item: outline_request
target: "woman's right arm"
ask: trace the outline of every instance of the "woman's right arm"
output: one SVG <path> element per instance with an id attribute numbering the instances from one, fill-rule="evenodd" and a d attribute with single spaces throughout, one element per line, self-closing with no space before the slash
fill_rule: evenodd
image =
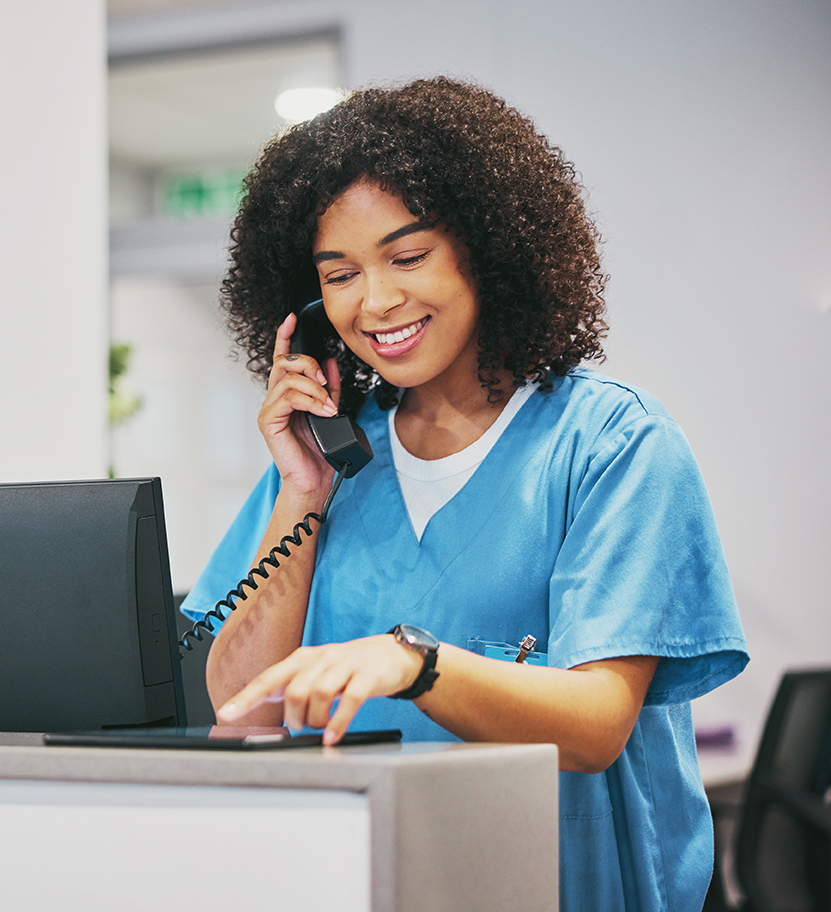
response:
<path id="1" fill-rule="evenodd" d="M 290 354 L 290 339 L 297 319 L 291 314 L 278 330 L 266 397 L 258 418 L 259 427 L 281 476 L 281 487 L 266 531 L 252 566 L 256 566 L 310 512 L 321 512 L 334 475 L 312 440 L 303 412 L 329 417 L 336 413 L 340 382 L 333 360 L 327 364 L 329 376 L 325 379 L 316 361 L 306 356 Z M 266 668 L 287 656 L 301 644 L 315 559 L 318 528 L 312 520 L 313 535 L 292 549 L 292 556 L 271 571 L 267 580 L 258 579 L 258 590 L 245 589 L 248 598 L 236 600 L 236 609 L 228 616 L 210 649 L 206 672 L 208 692 L 216 709 Z M 271 703 L 262 705 L 245 723 L 253 725 L 281 725 L 283 704 Z"/>

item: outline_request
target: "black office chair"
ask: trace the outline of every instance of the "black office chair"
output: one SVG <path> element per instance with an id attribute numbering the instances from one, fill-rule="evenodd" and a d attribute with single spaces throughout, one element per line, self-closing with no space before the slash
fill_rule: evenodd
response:
<path id="1" fill-rule="evenodd" d="M 831 912 L 831 668 L 818 670 L 791 671 L 784 674 L 767 720 L 757 755 L 740 804 L 726 805 L 711 799 L 716 827 L 716 866 L 704 912 L 740 909 L 744 912 Z M 736 838 L 732 845 L 736 879 L 746 899 L 738 906 L 729 905 L 724 866 L 725 850 L 719 839 L 725 814 L 734 816 Z"/>

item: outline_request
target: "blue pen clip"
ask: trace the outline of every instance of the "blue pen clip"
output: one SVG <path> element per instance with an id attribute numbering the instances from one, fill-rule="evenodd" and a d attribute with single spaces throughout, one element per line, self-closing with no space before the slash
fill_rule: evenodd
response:
<path id="1" fill-rule="evenodd" d="M 486 645 L 484 651 L 485 657 L 517 663 L 524 663 L 543 666 L 547 665 L 547 654 L 533 651 L 537 641 L 535 637 L 529 634 L 523 640 L 519 648 L 493 645 Z"/>

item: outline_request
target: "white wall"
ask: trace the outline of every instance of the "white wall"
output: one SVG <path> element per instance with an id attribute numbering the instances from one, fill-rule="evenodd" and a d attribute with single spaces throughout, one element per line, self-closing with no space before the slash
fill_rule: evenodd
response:
<path id="1" fill-rule="evenodd" d="M 0 6 L 0 109 L 3 113 L 3 141 L 0 147 L 0 447 L 0 482 L 103 476 L 107 467 L 106 165 L 105 83 L 106 71 L 105 10 L 103 0 L 28 0 Z"/>
<path id="2" fill-rule="evenodd" d="M 133 352 L 123 386 L 125 392 L 142 397 L 142 406 L 136 415 L 114 430 L 112 451 L 114 472 L 121 477 L 157 475 L 162 479 L 173 591 L 187 593 L 252 487 L 272 461 L 255 421 L 264 394 L 260 381 L 255 382 L 241 360 L 229 359 L 229 341 L 216 306 L 217 286 L 167 276 L 132 276 L 116 277 L 111 286 L 111 320 L 114 339 L 132 342 Z"/>
<path id="3" fill-rule="evenodd" d="M 831 257 L 831 56 L 831 7 L 821 0 L 698 0 L 559 0 L 422 0 L 414 7 L 381 0 L 286 0 L 268 6 L 268 17 L 293 29 L 309 24 L 343 24 L 348 84 L 442 72 L 478 78 L 533 115 L 582 170 L 604 233 L 612 331 L 605 370 L 658 394 L 682 423 L 700 460 L 716 508 L 754 660 L 739 680 L 696 705 L 700 720 L 739 723 L 741 736 L 753 740 L 779 672 L 789 665 L 831 661 L 828 550 L 831 510 Z M 93 2 L 64 5 L 56 1 L 15 7 L 13 35 L 0 27 L 2 83 L 21 143 L 2 148 L 3 232 L 2 292 L 3 385 L 22 406 L 2 401 L 2 476 L 90 474 L 81 457 L 99 437 L 90 415 L 103 336 L 98 310 L 101 276 L 99 185 L 98 131 L 97 26 Z M 54 48 L 43 45 L 37 26 L 54 22 Z M 61 98 L 46 118 L 34 101 Z M 55 171 L 57 153 L 74 157 Z M 20 95 L 22 71 L 33 87 Z M 80 80 L 68 100 L 65 86 Z M 30 205 L 27 187 L 39 188 Z"/>

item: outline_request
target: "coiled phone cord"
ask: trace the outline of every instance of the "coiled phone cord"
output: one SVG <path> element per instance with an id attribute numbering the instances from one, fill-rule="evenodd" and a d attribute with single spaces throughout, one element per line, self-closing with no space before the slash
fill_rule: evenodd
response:
<path id="1" fill-rule="evenodd" d="M 266 580 L 269 575 L 268 568 L 277 569 L 280 565 L 277 555 L 288 559 L 292 553 L 288 545 L 301 546 L 304 540 L 300 532 L 305 532 L 307 537 L 311 537 L 313 530 L 310 521 L 315 520 L 320 527 L 326 521 L 331 504 L 350 465 L 345 461 L 339 468 L 323 507 L 321 514 L 309 512 L 302 521 L 295 525 L 292 534 L 284 536 L 278 545 L 251 570 L 245 578 L 207 613 L 204 618 L 194 623 L 193 627 L 182 636 L 178 645 L 188 651 L 192 651 L 191 637 L 201 642 L 203 638 L 203 630 L 214 633 L 213 620 L 223 623 L 236 607 L 236 600 L 247 600 L 246 587 L 253 591 L 258 589 L 257 577 Z M 227 609 L 227 613 L 223 613 L 221 609 Z"/>

